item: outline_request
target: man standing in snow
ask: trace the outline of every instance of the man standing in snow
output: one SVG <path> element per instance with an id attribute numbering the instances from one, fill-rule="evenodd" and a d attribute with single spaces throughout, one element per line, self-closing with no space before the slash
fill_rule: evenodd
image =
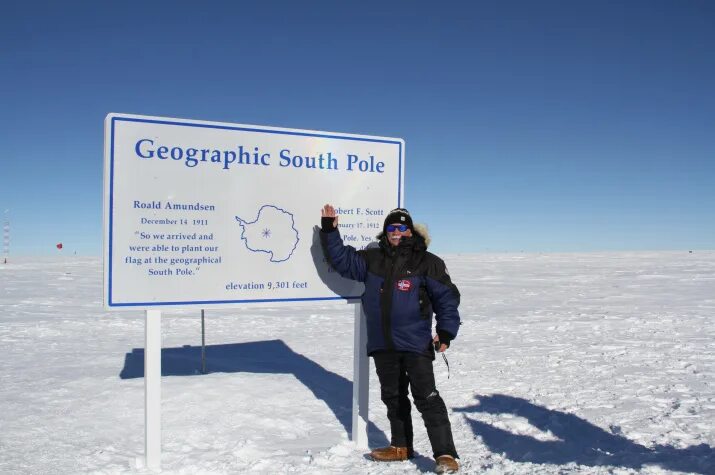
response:
<path id="1" fill-rule="evenodd" d="M 408 386 L 411 390 L 416 407 L 422 415 L 435 459 L 437 473 L 452 473 L 458 470 L 457 454 L 446 407 L 436 388 L 432 364 L 435 352 L 444 352 L 456 336 L 460 323 L 458 309 L 460 294 L 451 281 L 444 263 L 440 258 L 426 250 L 429 242 L 425 227 L 416 229 L 408 210 L 401 208 L 393 209 L 385 219 L 382 233 L 378 236 L 379 248 L 359 250 L 344 244 L 338 230 L 338 217 L 333 206 L 326 204 L 321 213 L 321 235 L 327 257 L 333 268 L 344 277 L 366 283 L 361 302 L 367 319 L 367 353 L 373 357 L 381 388 L 381 398 L 386 406 L 391 429 L 391 446 L 374 450 L 369 454 L 375 461 L 401 461 L 413 457 L 413 431 Z M 436 336 L 432 337 L 432 318 L 434 312 L 436 319 Z"/>

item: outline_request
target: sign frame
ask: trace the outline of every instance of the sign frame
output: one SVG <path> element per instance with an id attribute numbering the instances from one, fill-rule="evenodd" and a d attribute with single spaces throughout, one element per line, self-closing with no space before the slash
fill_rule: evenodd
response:
<path id="1" fill-rule="evenodd" d="M 397 146 L 397 203 L 388 207 L 403 207 L 404 196 L 405 141 L 399 138 L 299 129 L 186 119 L 148 116 L 118 113 L 110 113 L 105 118 L 104 195 L 104 243 L 103 247 L 104 259 L 104 307 L 109 310 L 121 310 L 163 308 L 229 308 L 249 304 L 263 306 L 270 306 L 288 304 L 292 305 L 320 301 L 348 301 L 357 299 L 361 296 L 357 292 L 346 295 L 320 295 L 307 297 L 271 298 L 238 298 L 197 300 L 145 301 L 119 301 L 115 299 L 114 278 L 116 272 L 115 255 L 117 251 L 115 247 L 115 172 L 116 166 L 115 147 L 117 125 L 125 122 L 235 131 L 265 134 L 272 136 L 293 136 L 359 142 L 372 142 Z M 318 223 L 316 209 L 316 224 Z"/>

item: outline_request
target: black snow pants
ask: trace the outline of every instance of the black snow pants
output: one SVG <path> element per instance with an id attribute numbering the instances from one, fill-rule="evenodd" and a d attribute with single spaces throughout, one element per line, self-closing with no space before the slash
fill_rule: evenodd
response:
<path id="1" fill-rule="evenodd" d="M 413 448 L 413 429 L 411 417 L 411 406 L 408 397 L 408 385 L 411 390 L 415 405 L 422 415 L 435 458 L 442 455 L 449 455 L 458 458 L 453 439 L 446 407 L 436 388 L 431 357 L 415 353 L 391 351 L 372 354 L 381 388 L 381 399 L 387 407 L 387 414 L 391 428 L 391 446 Z"/>

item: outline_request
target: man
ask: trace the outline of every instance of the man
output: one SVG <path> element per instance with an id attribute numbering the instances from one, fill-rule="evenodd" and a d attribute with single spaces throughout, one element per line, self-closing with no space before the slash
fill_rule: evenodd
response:
<path id="1" fill-rule="evenodd" d="M 432 365 L 435 351 L 444 352 L 456 336 L 460 323 L 458 308 L 460 296 L 456 286 L 451 282 L 444 261 L 427 251 L 426 229 L 416 230 L 409 212 L 402 208 L 393 209 L 385 219 L 377 248 L 357 251 L 352 246 L 344 245 L 338 229 L 338 217 L 333 206 L 327 203 L 321 211 L 321 236 L 327 257 L 333 268 L 344 277 L 363 282 L 365 286 L 362 302 L 367 321 L 367 352 L 373 357 L 381 388 L 381 398 L 386 406 L 391 429 L 391 446 L 373 450 L 370 455 L 375 461 L 400 461 L 413 457 L 413 431 L 408 390 L 409 385 L 416 406 L 423 418 L 436 463 L 436 473 L 452 473 L 458 470 L 457 454 L 454 444 L 446 407 L 436 388 Z M 432 318 L 434 312 L 436 319 L 436 336 L 432 337 Z"/>

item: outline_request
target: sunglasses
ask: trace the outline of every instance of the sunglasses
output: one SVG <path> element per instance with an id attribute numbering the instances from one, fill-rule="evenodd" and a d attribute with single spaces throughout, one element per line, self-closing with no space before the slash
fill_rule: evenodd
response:
<path id="1" fill-rule="evenodd" d="M 397 230 L 401 231 L 399 232 L 404 232 L 408 230 L 409 226 L 402 224 L 400 225 L 387 225 L 386 227 L 386 231 L 389 232 L 394 232 Z"/>

